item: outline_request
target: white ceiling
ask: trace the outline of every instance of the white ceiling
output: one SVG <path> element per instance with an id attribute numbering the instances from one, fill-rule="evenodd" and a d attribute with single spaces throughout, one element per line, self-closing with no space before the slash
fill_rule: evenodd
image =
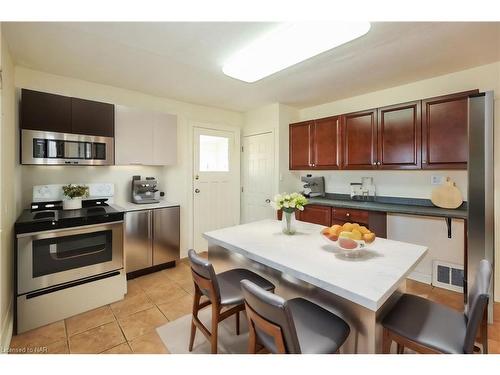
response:
<path id="1" fill-rule="evenodd" d="M 198 23 L 125 23 L 2 23 L 13 58 L 18 65 L 47 72 L 139 91 L 150 94 L 200 104 L 240 111 L 245 111 L 270 103 L 278 102 L 301 108 L 398 85 L 500 60 L 500 23 L 374 23 L 370 32 L 365 36 L 251 84 L 238 81 L 223 75 L 221 68 L 226 58 L 259 35 L 276 26 L 272 23 Z"/>

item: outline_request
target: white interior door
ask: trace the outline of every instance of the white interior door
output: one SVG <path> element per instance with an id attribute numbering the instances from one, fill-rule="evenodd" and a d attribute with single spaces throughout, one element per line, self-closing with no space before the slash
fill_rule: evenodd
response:
<path id="1" fill-rule="evenodd" d="M 227 131 L 194 127 L 194 159 L 193 200 L 193 243 L 195 251 L 207 251 L 207 242 L 202 236 L 203 232 L 239 224 L 239 161 L 235 143 L 235 133 Z"/>
<path id="2" fill-rule="evenodd" d="M 274 137 L 272 132 L 257 135 L 245 136 L 243 142 L 243 187 L 242 200 L 243 220 L 245 223 L 275 217 L 275 212 L 270 205 L 273 194 L 274 168 Z"/>

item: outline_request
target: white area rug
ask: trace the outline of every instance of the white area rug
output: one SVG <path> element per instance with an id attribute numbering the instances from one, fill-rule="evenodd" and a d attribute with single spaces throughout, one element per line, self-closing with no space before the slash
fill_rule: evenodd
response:
<path id="1" fill-rule="evenodd" d="M 158 334 L 170 353 L 175 354 L 211 354 L 210 344 L 201 331 L 197 329 L 192 353 L 188 351 L 192 315 L 189 314 L 175 320 L 157 328 Z M 235 315 L 228 318 L 219 324 L 218 333 L 218 353 L 223 354 L 246 354 L 248 342 L 248 329 L 247 320 L 244 310 L 240 314 L 240 335 L 236 335 Z M 199 312 L 199 318 L 206 327 L 211 331 L 211 308 L 206 308 Z"/>

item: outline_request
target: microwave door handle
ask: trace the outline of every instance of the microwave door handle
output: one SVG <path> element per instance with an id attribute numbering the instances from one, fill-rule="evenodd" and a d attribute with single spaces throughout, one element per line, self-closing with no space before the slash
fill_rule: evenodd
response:
<path id="1" fill-rule="evenodd" d="M 77 258 L 85 256 L 97 254 L 102 252 L 106 250 L 106 248 L 102 248 L 91 252 L 85 252 L 84 254 L 80 254 L 68 256 L 60 257 L 57 254 L 57 244 L 50 244 L 49 247 L 49 252 L 52 259 L 57 260 L 64 260 Z"/>

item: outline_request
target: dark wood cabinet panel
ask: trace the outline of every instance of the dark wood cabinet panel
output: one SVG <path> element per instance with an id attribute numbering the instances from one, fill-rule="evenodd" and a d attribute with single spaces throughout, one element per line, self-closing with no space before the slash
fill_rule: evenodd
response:
<path id="1" fill-rule="evenodd" d="M 385 212 L 368 211 L 356 209 L 351 209 L 339 208 L 314 204 L 309 204 L 304 207 L 304 211 L 296 211 L 296 218 L 301 221 L 313 223 L 325 226 L 330 226 L 335 224 L 342 225 L 347 222 L 358 223 L 365 226 L 376 234 L 378 238 L 387 238 L 387 221 Z M 282 220 L 282 212 L 277 210 L 277 219 Z"/>
<path id="2" fill-rule="evenodd" d="M 363 224 L 368 224 L 368 220 L 369 212 L 361 210 L 354 209 L 336 208 L 332 208 L 332 218 L 338 220 L 344 220 L 344 222 L 349 222 Z"/>
<path id="3" fill-rule="evenodd" d="M 387 238 L 387 220 L 385 212 L 367 211 L 352 209 L 332 208 L 332 217 L 331 224 L 343 225 L 347 222 L 356 223 L 366 226 L 371 231 L 375 233 L 377 237 L 383 238 Z M 349 213 L 349 216 L 346 214 Z"/>
<path id="4" fill-rule="evenodd" d="M 289 129 L 289 169 L 293 170 L 312 169 L 311 152 L 314 121 L 307 121 L 299 123 L 290 124 Z"/>
<path id="5" fill-rule="evenodd" d="M 377 122 L 376 109 L 372 110 L 364 111 L 343 115 L 341 120 L 342 124 L 342 136 L 343 140 L 342 145 L 342 169 L 372 169 L 376 168 L 377 138 Z"/>
<path id="6" fill-rule="evenodd" d="M 371 231 L 375 233 L 377 237 L 383 238 L 387 238 L 387 216 L 386 212 L 370 211 L 368 217 L 367 228 Z"/>
<path id="7" fill-rule="evenodd" d="M 468 118 L 468 96 L 477 93 L 478 90 L 459 93 L 422 100 L 422 169 L 466 169 L 468 158 L 468 134 L 467 130 Z"/>
<path id="8" fill-rule="evenodd" d="M 90 135 L 113 137 L 114 135 L 114 105 L 106 103 L 97 102 L 78 98 L 71 98 L 72 116 L 72 133 Z"/>
<path id="9" fill-rule="evenodd" d="M 55 132 L 79 134 L 114 137 L 114 105 L 110 104 L 75 98 L 30 90 L 26 89 L 22 89 L 21 97 L 20 126 L 23 129 L 28 129 Z"/>
<path id="10" fill-rule="evenodd" d="M 20 129 L 26 129 L 46 131 L 67 133 L 71 132 L 71 98 L 64 96 L 34 91 L 26 89 L 22 89 L 21 96 L 20 125 Z"/>
<path id="11" fill-rule="evenodd" d="M 479 93 L 478 89 L 464 92 L 401 104 L 320 119 L 290 124 L 289 169 L 294 170 L 334 170 L 338 169 L 357 170 L 392 169 L 466 169 L 468 156 L 468 136 L 467 132 L 468 112 L 468 95 Z"/>
<path id="12" fill-rule="evenodd" d="M 297 220 L 313 223 L 326 226 L 331 226 L 331 207 L 326 206 L 316 205 L 311 204 L 304 207 L 304 211 L 296 211 L 296 216 Z"/>
<path id="13" fill-rule="evenodd" d="M 420 101 L 413 102 L 378 108 L 378 149 L 377 166 L 381 169 L 421 169 L 421 110 Z"/>
<path id="14" fill-rule="evenodd" d="M 323 169 L 334 170 L 340 168 L 339 151 L 340 136 L 339 127 L 340 129 L 338 116 L 334 116 L 328 118 L 320 119 L 314 121 L 314 128 L 312 144 L 313 144 L 313 169 Z"/>

